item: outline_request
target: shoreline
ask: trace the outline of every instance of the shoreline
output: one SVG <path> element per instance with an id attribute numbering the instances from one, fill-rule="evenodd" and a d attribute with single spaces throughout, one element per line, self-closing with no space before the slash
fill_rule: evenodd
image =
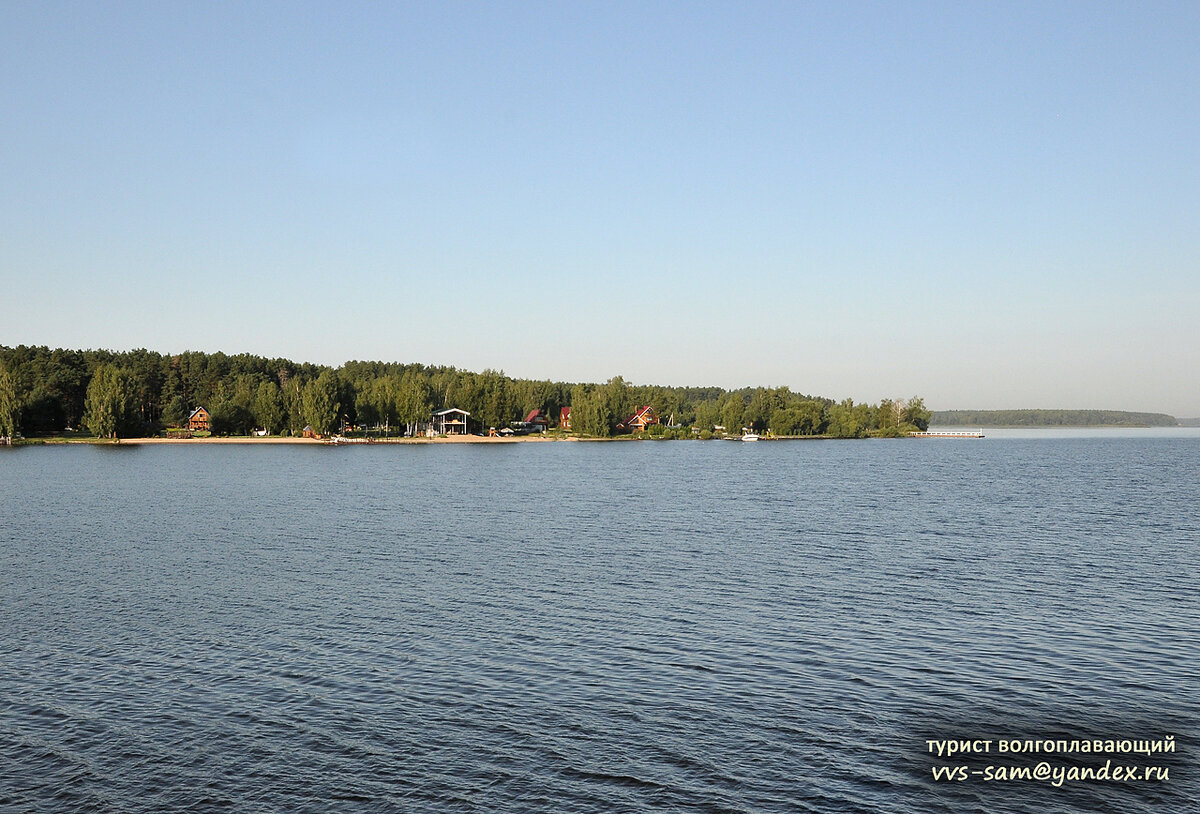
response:
<path id="1" fill-rule="evenodd" d="M 501 438 L 481 436 L 461 436 L 456 435 L 436 438 L 420 437 L 401 437 L 373 440 L 369 442 L 362 439 L 351 439 L 335 442 L 331 439 L 321 439 L 286 436 L 242 436 L 195 438 L 174 438 L 152 437 L 112 439 L 94 438 L 29 438 L 18 442 L 13 446 L 98 445 L 126 446 L 131 445 L 306 445 L 329 446 L 367 446 L 409 444 L 441 444 L 486 443 L 491 444 L 572 442 L 592 439 L 569 438 L 543 438 L 535 437 Z"/>
<path id="2" fill-rule="evenodd" d="M 452 435 L 440 437 L 400 437 L 370 440 L 352 438 L 335 442 L 330 438 L 319 439 L 288 436 L 244 436 L 189 438 L 150 437 L 113 439 L 99 438 L 31 438 L 16 442 L 13 446 L 51 446 L 74 445 L 119 446 L 224 445 L 289 445 L 356 446 L 453 444 L 482 444 L 613 443 L 649 441 L 742 441 L 740 437 L 714 438 L 661 439 L 638 435 L 624 435 L 605 437 L 556 436 L 552 437 L 537 436 L 497 437 L 470 435 Z M 831 439 L 827 436 L 778 436 L 761 438 L 765 441 L 864 440 L 870 439 Z"/>
<path id="3" fill-rule="evenodd" d="M 695 441 L 699 442 L 742 441 L 739 437 L 701 439 L 697 437 L 682 439 L 664 439 L 635 435 L 600 437 L 561 436 L 551 437 L 530 436 L 502 437 L 452 435 L 441 437 L 401 437 L 370 440 L 350 438 L 334 442 L 330 437 L 321 439 L 286 436 L 249 437 L 245 436 L 195 438 L 148 437 L 115 439 L 99 438 L 26 438 L 11 444 L 13 448 L 25 446 L 60 446 L 77 445 L 110 446 L 240 445 L 246 446 L 261 445 L 371 446 L 403 445 L 480 444 L 621 443 L 648 441 Z M 834 439 L 827 436 L 776 436 L 760 438 L 761 442 L 840 440 L 880 440 L 871 438 Z"/>

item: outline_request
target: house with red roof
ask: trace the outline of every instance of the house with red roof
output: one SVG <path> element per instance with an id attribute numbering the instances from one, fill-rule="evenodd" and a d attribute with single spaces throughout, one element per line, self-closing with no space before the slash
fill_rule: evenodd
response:
<path id="1" fill-rule="evenodd" d="M 617 424 L 617 430 L 620 432 L 644 432 L 646 428 L 652 425 L 658 424 L 659 420 L 652 407 L 648 405 L 647 406 L 637 407 L 632 415 Z"/>
<path id="2" fill-rule="evenodd" d="M 549 418 L 542 409 L 534 409 L 529 412 L 522 423 L 529 428 L 529 431 L 538 432 L 545 432 L 549 427 Z"/>

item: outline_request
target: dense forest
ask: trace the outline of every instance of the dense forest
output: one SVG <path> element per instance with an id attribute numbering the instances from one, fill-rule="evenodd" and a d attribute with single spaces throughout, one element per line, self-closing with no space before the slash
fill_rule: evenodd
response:
<path id="1" fill-rule="evenodd" d="M 246 436 L 258 428 L 272 434 L 299 434 L 306 424 L 326 435 L 348 424 L 390 434 L 409 432 L 430 418 L 431 411 L 453 406 L 471 412 L 475 431 L 507 426 L 539 408 L 556 424 L 562 407 L 571 406 L 571 431 L 588 436 L 608 437 L 638 405 L 651 405 L 663 423 L 649 429 L 652 436 L 707 437 L 721 426 L 739 434 L 744 427 L 781 436 L 896 436 L 928 426 L 930 414 L 920 398 L 885 400 L 874 406 L 799 394 L 785 387 L 726 390 L 715 387 L 673 387 L 630 384 L 618 376 L 601 385 L 515 379 L 493 370 L 474 372 L 415 364 L 351 361 L 338 368 L 242 354 L 193 352 L 165 355 L 143 349 L 124 352 L 0 346 L 0 437 L 46 435 L 84 429 L 98 437 L 150 436 L 183 424 L 196 406 L 209 410 L 213 434 Z"/>
<path id="2" fill-rule="evenodd" d="M 940 411 L 932 413 L 931 424 L 938 426 L 1015 427 L 1083 427 L 1100 426 L 1123 427 L 1172 427 L 1180 425 L 1177 419 L 1166 414 L 1095 410 L 1072 410 L 1020 409 L 1022 410 Z"/>

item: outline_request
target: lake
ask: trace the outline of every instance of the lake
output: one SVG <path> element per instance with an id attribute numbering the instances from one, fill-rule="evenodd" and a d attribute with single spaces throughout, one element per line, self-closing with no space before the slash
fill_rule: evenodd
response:
<path id="1" fill-rule="evenodd" d="M 0 453 L 0 809 L 10 812 L 79 811 L 947 812 L 1195 811 L 1200 672 L 1200 431 L 1179 431 L 993 432 L 984 440 L 590 443 L 392 446 L 24 447 Z M 1164 741 L 1170 735 L 1174 754 L 999 753 L 1000 740 Z M 1170 777 L 1054 781 L 1055 774 L 1104 766 L 1166 768 Z M 928 741 L 975 741 L 980 751 L 940 758 Z M 966 766 L 964 780 L 934 779 L 933 770 Z M 1021 778 L 1045 762 L 1049 779 Z"/>

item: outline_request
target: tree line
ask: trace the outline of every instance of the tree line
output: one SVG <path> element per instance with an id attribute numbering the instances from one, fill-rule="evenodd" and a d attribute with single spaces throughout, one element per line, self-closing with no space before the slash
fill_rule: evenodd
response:
<path id="1" fill-rule="evenodd" d="M 1077 427 L 1100 426 L 1125 427 L 1177 427 L 1180 422 L 1174 417 L 1167 414 L 1098 410 L 1020 409 L 1019 410 L 939 411 L 932 413 L 932 423 L 937 426 L 1018 427 Z"/>
<path id="2" fill-rule="evenodd" d="M 323 434 L 335 433 L 344 423 L 371 428 L 387 434 L 405 433 L 428 421 L 433 410 L 455 407 L 470 412 L 477 429 L 505 426 L 538 409 L 556 423 L 562 407 L 571 407 L 571 431 L 605 438 L 640 405 L 652 405 L 662 422 L 650 434 L 685 437 L 710 434 L 722 427 L 735 434 L 744 428 L 786 436 L 864 437 L 868 435 L 897 436 L 928 427 L 930 414 L 919 397 L 884 401 L 871 405 L 794 393 L 787 387 L 730 390 L 714 387 L 676 387 L 628 384 L 620 375 L 604 383 L 572 383 L 511 378 L 499 371 L 470 372 L 452 367 L 350 360 L 339 368 L 255 355 L 194 352 L 166 355 L 144 349 L 123 352 L 0 346 L 0 436 L 53 434 L 83 429 L 98 437 L 150 436 L 184 424 L 194 409 L 203 405 L 208 411 L 214 435 L 246 435 L 257 429 L 273 434 L 300 434 L 306 425 Z"/>

